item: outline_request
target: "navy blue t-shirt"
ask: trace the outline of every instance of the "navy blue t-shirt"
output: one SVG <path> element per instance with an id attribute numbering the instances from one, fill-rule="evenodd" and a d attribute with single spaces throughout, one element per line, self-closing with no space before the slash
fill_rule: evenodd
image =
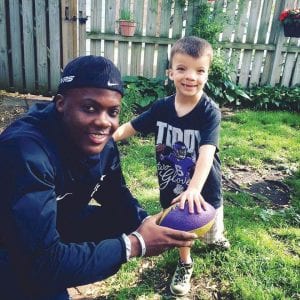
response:
<path id="1" fill-rule="evenodd" d="M 196 162 L 198 158 L 200 146 L 209 144 L 217 147 L 214 157 L 213 164 L 205 184 L 201 193 L 205 200 L 217 208 L 221 206 L 222 202 L 220 161 L 218 155 L 218 149 L 221 114 L 217 105 L 204 93 L 196 106 L 190 112 L 183 116 L 178 117 L 175 108 L 175 95 L 170 96 L 156 101 L 151 108 L 130 122 L 134 129 L 144 134 L 154 133 L 155 137 L 157 170 L 160 193 L 160 201 L 163 208 L 168 207 L 173 199 L 186 189 L 193 175 Z"/>

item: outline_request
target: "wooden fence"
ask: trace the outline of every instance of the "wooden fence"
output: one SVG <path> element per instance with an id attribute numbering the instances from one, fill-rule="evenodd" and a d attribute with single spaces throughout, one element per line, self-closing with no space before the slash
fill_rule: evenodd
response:
<path id="1" fill-rule="evenodd" d="M 11 1 L 0 0 L 0 89 L 12 89 L 16 91 L 39 92 L 46 94 L 50 90 L 55 90 L 57 85 L 60 72 L 61 62 L 61 50 L 60 17 L 59 13 L 60 9 L 60 2 L 55 0 L 46 1 L 42 0 L 30 1 L 32 0 L 9 0 Z"/>
<path id="2" fill-rule="evenodd" d="M 165 77 L 168 61 L 168 52 L 174 41 L 183 36 L 193 34 L 193 25 L 199 13 L 199 4 L 208 2 L 212 10 L 221 8 L 231 20 L 220 37 L 218 48 L 225 50 L 226 60 L 231 62 L 235 70 L 232 75 L 233 79 L 244 88 L 251 85 L 280 84 L 286 86 L 293 86 L 300 83 L 300 39 L 284 37 L 282 26 L 278 19 L 280 12 L 286 8 L 300 7 L 300 0 L 218 0 L 214 1 L 204 0 L 99 0 L 0 0 L 0 88 L 35 93 L 51 94 L 55 93 L 61 69 L 68 61 L 74 57 L 88 53 L 106 56 L 114 61 L 121 70 L 122 75 L 141 75 L 147 77 Z M 138 26 L 134 37 L 124 37 L 119 34 L 118 20 L 121 9 L 131 9 Z"/>

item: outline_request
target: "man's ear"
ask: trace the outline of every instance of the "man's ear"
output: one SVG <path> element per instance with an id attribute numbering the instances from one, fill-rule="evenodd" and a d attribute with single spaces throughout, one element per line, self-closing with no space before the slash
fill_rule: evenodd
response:
<path id="1" fill-rule="evenodd" d="M 55 97 L 55 105 L 58 112 L 63 112 L 65 103 L 65 99 L 63 95 L 59 94 L 58 93 Z"/>

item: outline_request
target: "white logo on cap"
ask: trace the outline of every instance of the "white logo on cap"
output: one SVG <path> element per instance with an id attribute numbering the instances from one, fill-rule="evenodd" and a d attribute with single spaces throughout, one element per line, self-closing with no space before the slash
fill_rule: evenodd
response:
<path id="1" fill-rule="evenodd" d="M 116 86 L 120 84 L 118 83 L 111 83 L 109 80 L 107 83 L 107 86 Z"/>
<path id="2" fill-rule="evenodd" d="M 68 82 L 72 82 L 75 77 L 76 76 L 66 76 L 60 79 L 62 80 L 59 82 L 63 83 Z"/>

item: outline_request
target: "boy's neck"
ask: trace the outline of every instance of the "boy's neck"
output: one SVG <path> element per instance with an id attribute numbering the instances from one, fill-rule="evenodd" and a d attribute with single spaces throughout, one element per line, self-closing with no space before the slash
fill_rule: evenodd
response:
<path id="1" fill-rule="evenodd" d="M 188 97 L 177 94 L 175 96 L 175 109 L 179 117 L 183 116 L 187 114 L 191 111 L 192 111 L 195 106 L 197 105 L 201 98 L 203 94 L 203 91 L 200 92 L 202 93 L 197 94 L 197 97 Z"/>

